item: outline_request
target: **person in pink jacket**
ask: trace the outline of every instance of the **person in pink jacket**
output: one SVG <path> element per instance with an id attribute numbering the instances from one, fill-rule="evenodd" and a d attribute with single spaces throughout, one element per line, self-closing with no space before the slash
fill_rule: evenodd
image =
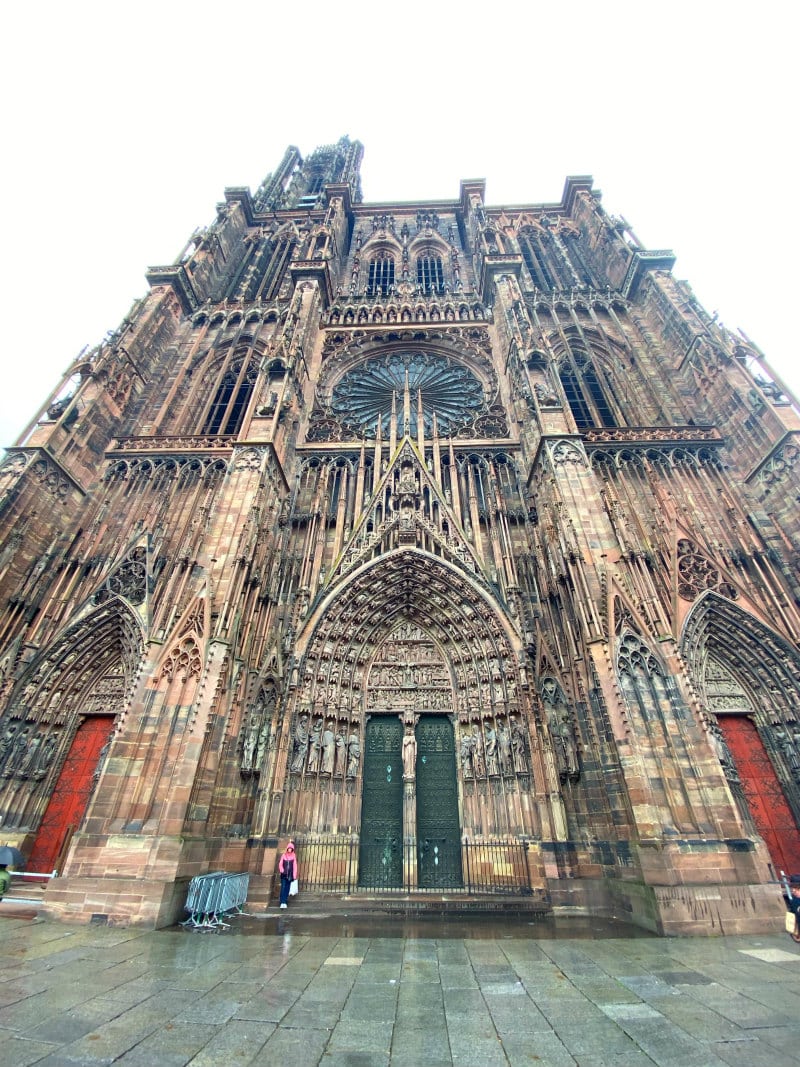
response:
<path id="1" fill-rule="evenodd" d="M 293 842 L 289 842 L 279 861 L 280 885 L 280 908 L 284 909 L 287 908 L 289 894 L 292 881 L 298 879 L 298 866 Z"/>

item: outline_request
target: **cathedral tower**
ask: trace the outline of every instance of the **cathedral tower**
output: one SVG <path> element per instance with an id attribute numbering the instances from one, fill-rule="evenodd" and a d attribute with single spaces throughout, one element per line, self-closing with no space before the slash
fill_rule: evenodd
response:
<path id="1" fill-rule="evenodd" d="M 196 234 L 174 263 L 148 270 L 149 291 L 111 337 L 78 359 L 0 466 L 0 811 L 4 838 L 29 853 L 29 869 L 60 871 L 45 893 L 46 912 L 67 919 L 166 924 L 179 917 L 189 877 L 213 869 L 250 872 L 252 906 L 267 902 L 284 841 L 296 840 L 307 887 L 321 892 L 476 893 L 536 894 L 553 905 L 621 915 L 662 933 L 767 930 L 781 909 L 773 881 L 779 868 L 800 870 L 800 519 L 799 408 L 747 338 L 725 331 L 671 275 L 672 253 L 644 249 L 624 221 L 607 215 L 589 177 L 568 178 L 560 203 L 487 207 L 482 182 L 464 182 L 454 201 L 363 204 L 359 144 L 345 138 L 304 157 L 293 147 L 257 191 L 229 188 L 212 225 Z"/>

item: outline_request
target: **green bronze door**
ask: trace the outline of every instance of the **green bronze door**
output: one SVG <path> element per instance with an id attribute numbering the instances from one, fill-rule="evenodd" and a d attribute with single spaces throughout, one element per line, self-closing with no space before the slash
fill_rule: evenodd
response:
<path id="1" fill-rule="evenodd" d="M 416 805 L 418 864 L 418 881 L 421 888 L 449 888 L 463 886 L 454 735 L 453 726 L 447 716 L 422 714 L 416 729 L 417 746 L 416 783 L 417 800 Z"/>
<path id="2" fill-rule="evenodd" d="M 403 781 L 401 751 L 403 731 L 402 722 L 395 716 L 375 716 L 367 722 L 364 768 L 359 863 L 359 885 L 365 887 L 384 888 L 403 887 Z"/>

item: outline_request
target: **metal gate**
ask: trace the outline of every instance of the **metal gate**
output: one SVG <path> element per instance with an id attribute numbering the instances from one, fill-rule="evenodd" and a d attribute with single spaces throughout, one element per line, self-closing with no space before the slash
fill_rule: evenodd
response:
<path id="1" fill-rule="evenodd" d="M 416 805 L 418 860 L 418 881 L 421 889 L 462 887 L 463 883 L 454 737 L 453 725 L 446 715 L 422 715 L 417 726 Z"/>
<path id="2" fill-rule="evenodd" d="M 365 750 L 361 829 L 359 856 L 359 886 L 376 888 L 394 888 L 403 886 L 403 778 L 401 753 L 403 726 L 396 716 L 379 717 L 375 716 L 367 724 Z"/>

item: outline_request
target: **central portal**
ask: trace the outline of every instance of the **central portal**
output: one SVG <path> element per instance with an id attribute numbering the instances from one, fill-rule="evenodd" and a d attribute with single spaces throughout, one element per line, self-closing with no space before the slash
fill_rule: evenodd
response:
<path id="1" fill-rule="evenodd" d="M 367 724 L 365 753 L 359 861 L 359 885 L 368 888 L 453 888 L 463 886 L 454 735 L 453 726 L 448 716 L 441 714 L 422 714 L 415 729 L 416 757 L 413 768 L 403 769 L 403 726 L 398 716 L 376 714 Z"/>

